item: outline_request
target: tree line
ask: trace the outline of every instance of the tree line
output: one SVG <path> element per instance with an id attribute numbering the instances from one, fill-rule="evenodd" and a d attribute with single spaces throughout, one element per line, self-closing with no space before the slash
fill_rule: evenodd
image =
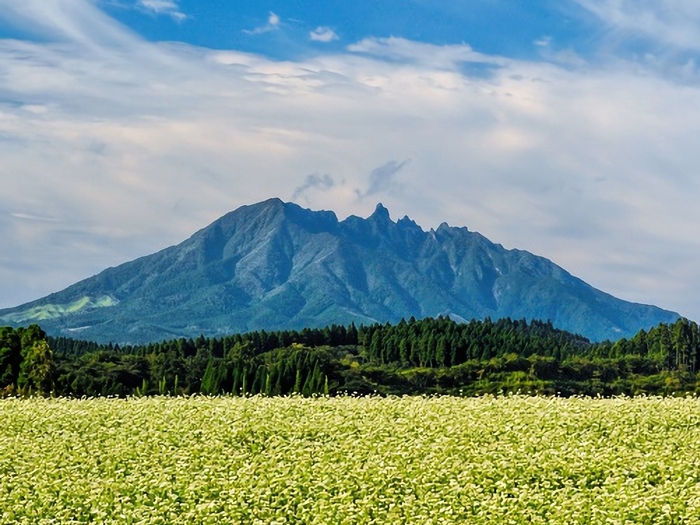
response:
<path id="1" fill-rule="evenodd" d="M 477 394 L 516 391 L 566 395 L 665 394 L 700 391 L 700 327 L 686 318 L 637 333 L 633 338 L 593 343 L 581 336 L 556 329 L 550 322 L 503 319 L 489 319 L 458 323 L 445 316 L 390 324 L 356 325 L 268 332 L 263 330 L 217 338 L 178 339 L 136 346 L 105 345 L 62 337 L 47 337 L 39 326 L 0 329 L 0 395 L 50 394 L 68 396 L 100 396 L 221 394 L 256 395 L 367 393 L 390 394 Z"/>

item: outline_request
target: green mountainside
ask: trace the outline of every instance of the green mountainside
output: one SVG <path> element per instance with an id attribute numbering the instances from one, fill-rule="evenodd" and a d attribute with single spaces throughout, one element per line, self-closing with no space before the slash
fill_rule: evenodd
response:
<path id="1" fill-rule="evenodd" d="M 406 216 L 395 223 L 381 204 L 368 219 L 352 216 L 340 222 L 332 211 L 311 211 L 275 198 L 230 212 L 180 244 L 104 271 L 52 295 L 14 308 L 0 310 L 0 324 L 19 326 L 38 322 L 49 335 L 125 344 L 145 343 L 181 337 L 216 336 L 259 330 L 281 330 L 347 324 L 396 323 L 401 319 L 448 316 L 456 320 L 516 318 L 551 320 L 554 326 L 598 340 L 632 337 L 637 331 L 679 319 L 678 314 L 650 306 L 627 302 L 595 289 L 548 260 L 520 250 L 507 250 L 477 233 L 443 224 L 435 230 L 425 231 Z"/>

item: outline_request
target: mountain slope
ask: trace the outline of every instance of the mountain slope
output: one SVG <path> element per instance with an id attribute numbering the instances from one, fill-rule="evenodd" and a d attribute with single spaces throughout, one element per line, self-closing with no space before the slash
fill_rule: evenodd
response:
<path id="1" fill-rule="evenodd" d="M 395 223 L 381 204 L 367 220 L 352 216 L 340 222 L 332 211 L 313 212 L 275 198 L 230 212 L 180 244 L 105 271 L 64 290 L 15 308 L 0 311 L 0 321 L 11 324 L 39 322 L 48 333 L 102 341 L 139 343 L 183 336 L 216 335 L 260 329 L 279 329 L 347 323 L 394 322 L 402 318 L 450 315 L 456 318 L 522 318 L 551 319 L 555 326 L 598 340 L 633 335 L 640 329 L 675 320 L 680 316 L 656 307 L 625 302 L 591 287 L 548 260 L 520 250 L 507 250 L 476 233 L 442 224 L 438 229 L 425 232 L 406 216 Z"/>

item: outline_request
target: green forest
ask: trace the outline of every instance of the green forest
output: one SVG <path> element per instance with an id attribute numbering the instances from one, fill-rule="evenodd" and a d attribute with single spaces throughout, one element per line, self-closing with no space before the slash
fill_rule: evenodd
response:
<path id="1" fill-rule="evenodd" d="M 686 319 L 641 331 L 630 339 L 592 343 L 586 338 L 556 329 L 550 322 L 503 319 L 460 323 L 441 317 L 387 324 L 331 326 L 320 329 L 267 332 L 263 330 L 217 338 L 179 339 L 137 346 L 99 345 L 93 342 L 47 336 L 37 324 L 24 328 L 0 328 L 0 396 L 27 395 L 85 396 L 206 395 L 285 395 L 296 393 L 301 395 L 374 394 L 380 395 L 431 394 L 474 395 L 513 392 L 566 396 L 577 395 L 669 395 L 700 392 L 700 326 Z"/>

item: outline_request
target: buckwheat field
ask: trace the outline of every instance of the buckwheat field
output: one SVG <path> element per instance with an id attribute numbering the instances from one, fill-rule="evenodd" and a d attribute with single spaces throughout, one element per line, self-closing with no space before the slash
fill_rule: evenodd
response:
<path id="1" fill-rule="evenodd" d="M 435 524 L 697 524 L 700 514 L 700 401 L 695 398 L 621 398 L 607 399 L 507 396 L 474 398 L 440 397 L 322 397 L 314 398 L 222 397 L 98 399 L 8 399 L 0 401 L 0 521 L 4 524 L 58 524 L 81 523 L 136 524 Z"/>

